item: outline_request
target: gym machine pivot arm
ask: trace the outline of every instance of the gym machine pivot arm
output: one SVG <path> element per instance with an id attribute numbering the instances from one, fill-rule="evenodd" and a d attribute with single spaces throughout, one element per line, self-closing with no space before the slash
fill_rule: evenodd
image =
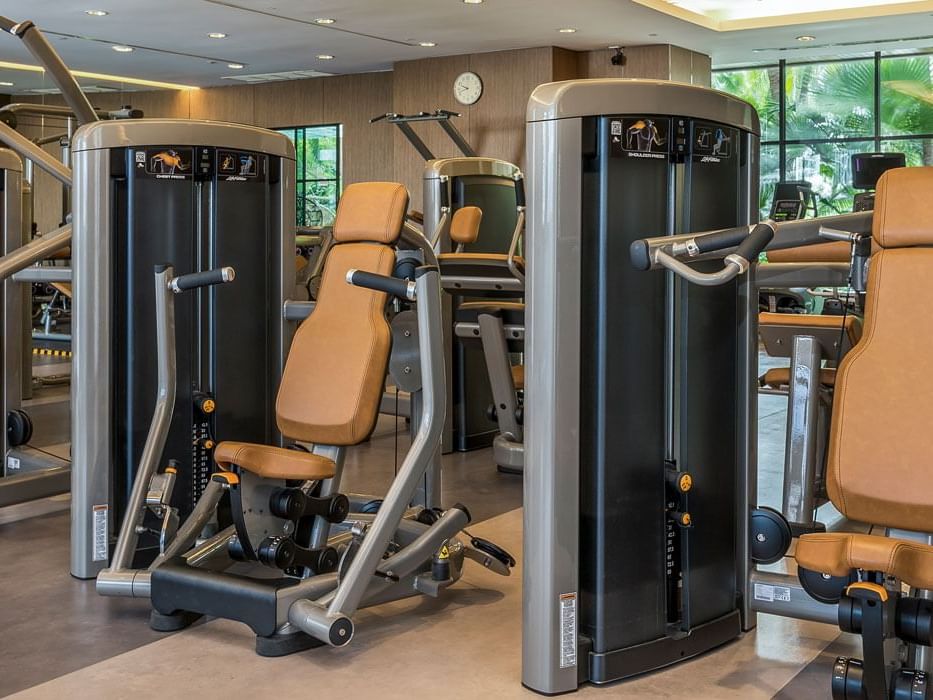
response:
<path id="1" fill-rule="evenodd" d="M 703 286 L 715 286 L 723 284 L 746 272 L 773 238 L 776 231 L 776 224 L 771 220 L 752 226 L 744 226 L 703 234 L 680 237 L 673 241 L 668 237 L 641 239 L 632 243 L 630 250 L 631 262 L 636 269 L 645 271 L 662 267 L 674 272 L 692 283 Z M 695 270 L 682 262 L 683 258 L 695 258 L 702 254 L 731 249 L 735 251 L 725 256 L 723 268 L 717 272 L 705 273 Z"/>

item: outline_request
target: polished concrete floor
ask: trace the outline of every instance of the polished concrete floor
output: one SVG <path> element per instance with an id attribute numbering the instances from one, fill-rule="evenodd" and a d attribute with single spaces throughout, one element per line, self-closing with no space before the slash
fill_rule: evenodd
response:
<path id="1" fill-rule="evenodd" d="M 5 643 L 0 659 L 0 694 L 24 699 L 74 697 L 104 698 L 194 696 L 210 698 L 327 696 L 401 698 L 435 694 L 453 698 L 534 697 L 520 685 L 521 568 L 506 580 L 476 566 L 467 566 L 463 580 L 438 600 L 416 599 L 368 610 L 359 615 L 356 640 L 347 650 L 320 649 L 277 660 L 256 657 L 248 627 L 217 619 L 168 637 L 148 630 L 146 604 L 142 601 L 99 598 L 90 581 L 78 581 L 68 576 L 68 500 L 64 497 L 0 511 L 0 637 Z M 605 687 L 584 686 L 580 692 L 596 697 L 828 699 L 829 669 L 836 654 L 853 652 L 853 641 L 832 626 L 761 616 L 757 629 L 725 647 L 675 667 Z M 518 555 L 521 551 L 521 478 L 497 473 L 488 450 L 444 456 L 445 503 L 464 501 L 474 514 L 473 533 L 493 539 Z M 380 492 L 390 483 L 396 467 L 396 424 L 393 418 L 383 417 L 372 440 L 351 452 L 345 479 L 350 490 Z M 780 506 L 785 399 L 763 395 L 759 405 L 760 502 Z M 398 459 L 408 446 L 403 424 L 398 422 Z"/>

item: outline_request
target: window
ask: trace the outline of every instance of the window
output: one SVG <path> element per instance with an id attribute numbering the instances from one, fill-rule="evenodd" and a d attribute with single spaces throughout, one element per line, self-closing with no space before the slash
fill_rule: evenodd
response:
<path id="1" fill-rule="evenodd" d="M 714 71 L 713 86 L 746 100 L 758 109 L 762 125 L 760 210 L 763 218 L 769 214 L 775 183 L 782 180 L 807 180 L 813 186 L 820 216 L 850 212 L 855 191 L 851 186 L 851 154 L 871 151 L 904 152 L 909 166 L 933 165 L 933 55 L 921 54 L 883 56 L 877 53 L 870 57 L 825 62 L 791 63 Z"/>
<path id="2" fill-rule="evenodd" d="M 297 225 L 313 228 L 327 227 L 333 224 L 341 191 L 341 149 L 342 129 L 341 124 L 282 128 L 277 130 L 287 135 L 295 144 L 296 154 Z"/>

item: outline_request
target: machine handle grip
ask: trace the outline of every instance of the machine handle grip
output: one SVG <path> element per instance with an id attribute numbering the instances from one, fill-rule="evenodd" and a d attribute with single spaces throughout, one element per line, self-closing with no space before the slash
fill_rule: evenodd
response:
<path id="1" fill-rule="evenodd" d="M 753 229 L 737 248 L 734 254 L 750 262 L 757 260 L 760 253 L 764 250 L 774 237 L 775 231 L 772 225 L 768 223 L 759 223 Z"/>
<path id="2" fill-rule="evenodd" d="M 524 178 L 520 176 L 515 178 L 515 191 L 516 207 L 523 208 L 526 206 L 525 190 L 524 185 Z"/>
<path id="3" fill-rule="evenodd" d="M 169 284 L 170 288 L 176 293 L 207 286 L 216 285 L 231 282 L 235 279 L 235 270 L 231 267 L 222 267 L 211 270 L 187 274 L 176 277 L 171 280 Z"/>
<path id="4" fill-rule="evenodd" d="M 748 226 L 722 230 L 694 238 L 695 251 L 693 255 L 697 255 L 738 246 L 744 242 L 750 235 Z"/>
<path id="5" fill-rule="evenodd" d="M 396 297 L 413 301 L 415 300 L 415 283 L 411 281 L 383 275 L 376 274 L 356 269 L 351 269 L 347 271 L 346 279 L 348 283 L 355 286 L 383 292 Z"/>

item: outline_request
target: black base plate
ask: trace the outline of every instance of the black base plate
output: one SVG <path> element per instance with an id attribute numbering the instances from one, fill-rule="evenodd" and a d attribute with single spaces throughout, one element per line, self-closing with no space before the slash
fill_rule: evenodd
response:
<path id="1" fill-rule="evenodd" d="M 153 609 L 150 613 L 149 625 L 152 630 L 162 632 L 171 632 L 180 630 L 190 626 L 204 616 L 198 613 L 184 611 L 180 611 L 170 614 L 164 614 Z"/>
<path id="2" fill-rule="evenodd" d="M 325 644 L 303 632 L 289 634 L 276 634 L 269 636 L 256 636 L 255 650 L 258 655 L 266 657 L 280 657 L 322 646 Z"/>
<path id="3" fill-rule="evenodd" d="M 722 645 L 740 636 L 741 632 L 740 611 L 736 610 L 729 614 L 701 625 L 694 626 L 689 636 L 681 638 L 664 637 L 635 646 L 603 653 L 589 652 L 589 672 L 587 677 L 580 679 L 599 684 L 618 680 L 661 668 L 690 658 Z"/>

